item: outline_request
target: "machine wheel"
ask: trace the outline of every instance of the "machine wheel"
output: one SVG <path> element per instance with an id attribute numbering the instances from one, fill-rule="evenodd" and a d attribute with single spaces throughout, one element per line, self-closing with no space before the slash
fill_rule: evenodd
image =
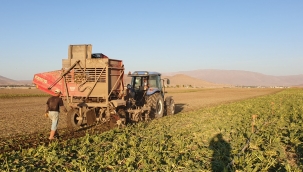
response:
<path id="1" fill-rule="evenodd" d="M 152 95 L 150 95 L 147 99 L 147 104 L 151 107 L 150 116 L 151 119 L 156 118 L 158 118 L 163 117 L 164 109 L 164 101 L 160 93 L 156 93 Z"/>
<path id="2" fill-rule="evenodd" d="M 166 108 L 166 111 L 167 115 L 173 115 L 175 112 L 175 104 L 173 98 L 172 100 L 171 98 L 170 103 Z"/>
<path id="3" fill-rule="evenodd" d="M 123 109 L 119 109 L 117 113 L 118 114 L 112 115 L 111 115 L 109 123 L 111 129 L 112 128 L 116 128 L 116 127 L 120 128 L 124 128 L 126 125 L 126 114 L 124 110 Z"/>
<path id="4" fill-rule="evenodd" d="M 126 114 L 125 110 L 124 109 L 120 109 L 119 108 L 118 113 L 120 117 L 122 126 L 125 126 L 126 125 L 128 120 Z"/>
<path id="5" fill-rule="evenodd" d="M 79 129 L 82 123 L 82 120 L 79 120 L 80 114 L 78 110 L 76 109 L 72 109 L 68 111 L 67 116 L 67 125 L 68 129 L 72 130 L 76 130 Z"/>

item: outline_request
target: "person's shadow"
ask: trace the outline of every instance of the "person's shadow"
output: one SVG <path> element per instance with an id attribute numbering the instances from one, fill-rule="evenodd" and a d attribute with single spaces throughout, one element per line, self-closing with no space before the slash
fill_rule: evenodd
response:
<path id="1" fill-rule="evenodd" d="M 223 139 L 222 134 L 220 133 L 213 137 L 210 143 L 209 148 L 213 150 L 213 153 L 211 161 L 211 167 L 213 172 L 217 172 L 232 171 L 232 167 L 228 164 L 232 161 L 232 159 L 230 155 L 231 147 L 229 143 Z"/>

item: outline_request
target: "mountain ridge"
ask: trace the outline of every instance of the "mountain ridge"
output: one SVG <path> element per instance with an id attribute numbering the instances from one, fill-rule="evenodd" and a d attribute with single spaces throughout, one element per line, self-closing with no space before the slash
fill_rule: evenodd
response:
<path id="1" fill-rule="evenodd" d="M 18 81 L 4 77 L 5 76 L 0 76 L 0 85 L 21 85 Z"/>
<path id="2" fill-rule="evenodd" d="M 181 85 L 179 86 L 188 85 L 202 87 L 211 87 L 236 86 L 268 86 L 266 87 L 273 86 L 299 86 L 299 87 L 303 86 L 303 74 L 295 75 L 290 75 L 278 76 L 268 75 L 256 72 L 247 71 L 239 70 L 230 70 L 208 69 L 197 69 L 199 70 L 186 71 L 172 72 L 162 73 L 162 78 L 169 78 L 171 81 L 171 85 Z M 32 80 L 14 80 L 0 75 L 0 85 L 28 85 L 32 84 Z M 130 82 L 130 77 L 129 79 L 126 74 L 124 78 L 126 84 Z"/>
<path id="3" fill-rule="evenodd" d="M 248 71 L 238 70 L 229 70 L 209 69 L 199 69 L 201 70 L 184 71 L 165 73 L 165 75 L 170 75 L 183 74 L 196 78 L 210 82 L 220 84 L 227 84 L 237 86 L 289 86 L 302 85 L 303 83 L 303 74 L 296 75 L 276 76 L 270 75 L 266 75 L 261 73 Z"/>

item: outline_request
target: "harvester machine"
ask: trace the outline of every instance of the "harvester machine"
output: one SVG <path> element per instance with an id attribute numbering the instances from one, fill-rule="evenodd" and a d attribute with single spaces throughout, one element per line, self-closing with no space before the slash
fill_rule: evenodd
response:
<path id="1" fill-rule="evenodd" d="M 136 122 L 161 117 L 165 114 L 173 114 L 175 106 L 172 97 L 168 97 L 164 98 L 165 91 L 163 86 L 164 82 L 161 78 L 161 74 L 154 72 L 136 72 L 128 75 L 132 77 L 132 81 L 126 88 L 124 85 L 124 66 L 122 60 L 111 59 L 101 53 L 92 53 L 92 45 L 88 44 L 82 45 L 70 45 L 68 51 L 68 59 L 62 59 L 62 69 L 54 71 L 39 73 L 34 75 L 33 82 L 37 88 L 51 95 L 54 95 L 54 90 L 61 90 L 61 96 L 68 110 L 67 115 L 67 127 L 74 130 L 84 127 L 97 124 L 114 124 L 110 126 L 123 126 L 129 122 Z M 149 83 L 149 89 L 143 89 L 144 79 Z"/>

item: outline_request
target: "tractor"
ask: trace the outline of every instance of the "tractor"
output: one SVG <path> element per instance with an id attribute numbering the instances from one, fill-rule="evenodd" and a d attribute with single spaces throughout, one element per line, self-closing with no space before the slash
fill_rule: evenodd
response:
<path id="1" fill-rule="evenodd" d="M 127 85 L 127 111 L 132 122 L 133 121 L 140 121 L 163 117 L 165 115 L 170 115 L 174 114 L 175 110 L 175 106 L 174 101 L 171 96 L 165 97 L 165 83 L 170 85 L 170 80 L 165 78 L 161 80 L 161 74 L 157 72 L 143 71 L 136 71 L 127 75 L 132 78 L 131 83 Z"/>

